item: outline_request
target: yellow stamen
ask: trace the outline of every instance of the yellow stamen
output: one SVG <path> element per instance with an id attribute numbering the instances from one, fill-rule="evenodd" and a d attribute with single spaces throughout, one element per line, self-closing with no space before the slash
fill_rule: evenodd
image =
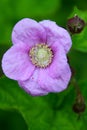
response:
<path id="1" fill-rule="evenodd" d="M 50 49 L 47 45 L 43 44 L 37 44 L 37 45 L 31 48 L 29 54 L 31 60 L 34 65 L 38 67 L 43 68 L 47 67 L 52 61 L 53 55 L 51 48 Z"/>

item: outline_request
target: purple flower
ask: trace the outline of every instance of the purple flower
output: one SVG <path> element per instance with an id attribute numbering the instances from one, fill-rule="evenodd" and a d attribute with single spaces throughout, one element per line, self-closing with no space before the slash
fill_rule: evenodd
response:
<path id="1" fill-rule="evenodd" d="M 31 19 L 25 18 L 17 23 L 14 28 L 12 34 L 12 39 L 13 45 L 4 55 L 2 61 L 2 65 L 3 71 L 7 77 L 18 81 L 19 84 L 25 91 L 34 96 L 46 95 L 50 92 L 60 92 L 67 88 L 71 75 L 71 72 L 68 64 L 66 55 L 70 48 L 72 44 L 71 39 L 67 31 L 61 27 L 57 26 L 56 23 L 48 20 L 45 20 L 38 23 L 35 21 Z"/>

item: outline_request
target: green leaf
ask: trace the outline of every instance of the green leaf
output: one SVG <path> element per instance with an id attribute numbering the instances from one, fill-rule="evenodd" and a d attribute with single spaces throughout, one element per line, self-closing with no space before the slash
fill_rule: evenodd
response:
<path id="1" fill-rule="evenodd" d="M 85 26 L 85 27 L 82 31 L 81 33 L 73 35 L 72 37 L 73 47 L 75 49 L 83 52 L 87 52 L 87 26 Z M 70 18 L 74 16 L 76 13 L 78 16 L 79 17 L 85 21 L 86 23 L 87 19 L 87 11 L 81 11 L 75 7 L 71 15 L 70 14 Z"/>
<path id="2" fill-rule="evenodd" d="M 75 48 L 75 49 L 83 52 L 87 52 L 87 27 L 85 27 L 85 28 L 80 34 L 74 35 L 72 36 L 73 44 L 73 48 Z"/>
<path id="3" fill-rule="evenodd" d="M 20 113 L 19 111 L 18 113 L 18 111 L 14 109 L 13 111 L 13 109 L 5 110 L 0 109 L 0 130 L 28 130 L 27 126 L 25 121 Z"/>
<path id="4" fill-rule="evenodd" d="M 77 116 L 73 113 L 72 108 L 72 106 L 74 98 L 75 93 L 74 92 L 73 86 L 70 86 L 67 90 L 62 92 L 58 94 L 48 94 L 47 96 L 39 97 L 33 97 L 24 92 L 18 85 L 17 82 L 4 77 L 0 79 L 0 109 L 4 110 L 9 109 L 15 109 L 19 111 L 22 115 L 24 119 L 25 120 L 29 130 L 58 130 L 79 130 L 82 128 L 85 130 L 86 125 L 86 121 L 82 120 L 84 119 L 78 121 L 78 124 L 77 121 Z M 85 87 L 87 84 L 84 84 L 85 89 L 87 88 Z M 87 116 L 85 118 L 87 121 Z M 86 95 L 86 92 L 85 93 Z M 86 97 L 87 99 L 87 96 Z"/>

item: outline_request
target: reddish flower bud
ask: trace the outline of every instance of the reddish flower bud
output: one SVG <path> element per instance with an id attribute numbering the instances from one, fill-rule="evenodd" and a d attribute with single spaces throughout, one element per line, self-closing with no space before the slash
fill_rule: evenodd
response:
<path id="1" fill-rule="evenodd" d="M 75 103 L 73 106 L 73 110 L 74 112 L 79 114 L 80 113 L 85 111 L 86 106 L 83 102 L 83 104 Z"/>
<path id="2" fill-rule="evenodd" d="M 76 15 L 72 18 L 68 19 L 67 25 L 68 29 L 71 34 L 77 34 L 81 32 L 85 26 L 86 25 L 85 21 L 80 18 Z"/>
<path id="3" fill-rule="evenodd" d="M 86 105 L 83 97 L 80 92 L 79 94 L 78 92 L 77 98 L 76 96 L 76 100 L 73 106 L 73 110 L 74 112 L 79 114 L 80 113 L 85 111 L 86 107 Z"/>

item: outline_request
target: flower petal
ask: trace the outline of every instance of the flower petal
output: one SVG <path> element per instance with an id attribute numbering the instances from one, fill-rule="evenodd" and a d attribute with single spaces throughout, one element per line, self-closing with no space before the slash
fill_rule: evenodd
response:
<path id="1" fill-rule="evenodd" d="M 56 43 L 51 46 L 51 47 L 53 51 L 53 58 L 52 62 L 48 68 L 47 69 L 48 73 L 51 77 L 55 78 L 59 76 L 63 70 L 64 66 L 65 67 L 67 63 L 67 58 L 63 47 L 59 44 L 57 44 L 57 41 Z"/>
<path id="2" fill-rule="evenodd" d="M 54 44 L 55 44 L 55 40 L 56 41 L 63 46 L 66 53 L 68 52 L 71 47 L 72 43 L 69 33 L 67 32 L 68 31 L 63 28 L 58 26 L 55 22 L 48 20 L 44 20 L 39 23 L 45 28 L 47 35 L 47 42 L 49 45 Z"/>
<path id="3" fill-rule="evenodd" d="M 67 64 L 63 70 L 63 71 L 59 77 L 55 78 L 50 77 L 47 72 L 46 69 L 41 69 L 39 73 L 39 79 L 38 77 L 39 80 L 38 81 L 40 85 L 43 89 L 45 89 L 49 92 L 60 92 L 67 88 L 67 86 L 69 82 L 71 76 L 71 72 L 69 67 L 68 64 Z"/>
<path id="4" fill-rule="evenodd" d="M 33 20 L 28 18 L 25 18 L 21 20 L 14 26 L 12 34 L 12 40 L 13 44 L 19 43 L 21 41 L 24 43 L 29 44 L 29 46 L 33 46 L 31 45 L 38 43 L 36 44 L 40 43 L 44 43 L 46 40 L 46 34 L 44 29 L 40 24 Z"/>
<path id="5" fill-rule="evenodd" d="M 38 79 L 38 74 L 39 70 L 37 69 L 36 69 L 30 79 L 25 81 L 18 81 L 19 85 L 28 93 L 33 96 L 40 96 L 48 94 L 48 92 L 40 87 L 40 86 L 37 81 Z"/>
<path id="6" fill-rule="evenodd" d="M 7 77 L 8 77 L 15 80 L 25 80 L 29 78 L 32 74 L 35 68 L 32 64 L 30 60 L 29 61 L 29 57 L 28 53 L 29 49 L 28 46 L 24 45 L 26 44 L 21 43 L 20 44 L 16 44 L 11 47 L 4 55 L 2 61 L 2 67 L 3 71 Z"/>

